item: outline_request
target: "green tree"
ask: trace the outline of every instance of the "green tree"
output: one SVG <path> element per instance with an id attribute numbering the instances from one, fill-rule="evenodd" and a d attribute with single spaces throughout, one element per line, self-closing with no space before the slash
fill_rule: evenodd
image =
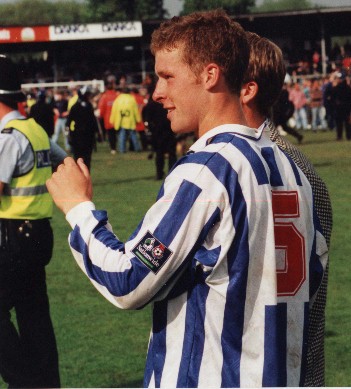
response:
<path id="1" fill-rule="evenodd" d="M 219 8 L 221 8 L 225 10 L 231 15 L 249 13 L 251 8 L 255 6 L 255 0 L 185 0 L 184 3 L 183 14 L 187 14 L 196 11 L 204 11 Z"/>
<path id="2" fill-rule="evenodd" d="M 118 0 L 120 1 L 112 0 L 87 0 L 91 19 L 95 18 L 95 21 L 105 21 L 128 20 L 139 20 L 158 19 L 162 19 L 166 16 L 166 12 L 163 6 L 163 0 Z"/>
<path id="3" fill-rule="evenodd" d="M 6 26 L 11 25 L 69 24 L 73 23 L 102 22 L 134 20 L 162 19 L 166 17 L 167 13 L 163 6 L 163 0 L 85 0 L 83 3 L 76 0 L 58 0 L 54 1 L 46 0 L 21 0 L 10 3 L 0 4 L 0 25 Z"/>
<path id="4" fill-rule="evenodd" d="M 314 7 L 310 1 L 308 0 L 264 0 L 263 4 L 254 8 L 253 12 L 274 12 L 281 11 L 298 10 L 311 9 Z"/>
<path id="5" fill-rule="evenodd" d="M 0 25 L 27 25 L 50 24 L 60 24 L 81 23 L 87 21 L 88 16 L 87 7 L 83 4 L 78 3 L 74 1 L 65 1 L 53 2 L 46 0 L 21 0 L 17 2 L 1 4 L 0 7 Z"/>

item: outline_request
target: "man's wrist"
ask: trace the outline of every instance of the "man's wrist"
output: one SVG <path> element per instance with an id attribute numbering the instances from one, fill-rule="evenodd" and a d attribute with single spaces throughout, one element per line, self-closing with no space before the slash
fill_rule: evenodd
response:
<path id="1" fill-rule="evenodd" d="M 90 201 L 85 201 L 76 205 L 69 210 L 66 215 L 66 219 L 73 229 L 78 223 L 82 218 L 85 215 L 90 212 L 96 209 L 94 203 Z"/>

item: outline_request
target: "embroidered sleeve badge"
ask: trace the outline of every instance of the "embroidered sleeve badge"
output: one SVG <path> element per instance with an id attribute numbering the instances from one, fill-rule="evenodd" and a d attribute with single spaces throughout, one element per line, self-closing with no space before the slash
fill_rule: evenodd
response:
<path id="1" fill-rule="evenodd" d="M 155 274 L 156 274 L 170 257 L 173 253 L 172 251 L 158 240 L 148 231 L 133 249 L 132 251 L 135 256 L 149 269 Z"/>

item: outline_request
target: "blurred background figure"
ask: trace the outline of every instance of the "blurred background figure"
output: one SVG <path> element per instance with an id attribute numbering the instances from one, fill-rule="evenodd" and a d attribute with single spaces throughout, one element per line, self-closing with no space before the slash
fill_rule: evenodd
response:
<path id="1" fill-rule="evenodd" d="M 102 94 L 98 103 L 99 115 L 100 121 L 102 128 L 103 134 L 106 134 L 109 143 L 110 149 L 111 154 L 116 154 L 116 148 L 117 132 L 114 128 L 112 123 L 110 121 L 112 106 L 114 102 L 118 95 L 118 93 L 115 88 L 116 87 L 114 79 L 108 79 L 105 85 L 106 89 L 103 94 Z"/>
<path id="2" fill-rule="evenodd" d="M 52 105 L 46 102 L 46 95 L 45 90 L 40 90 L 38 93 L 37 102 L 31 106 L 31 108 L 28 117 L 32 117 L 39 125 L 41 125 L 50 138 L 54 133 L 54 124 L 55 126 L 54 119 L 55 115 L 54 110 Z"/>
<path id="3" fill-rule="evenodd" d="M 139 152 L 140 150 L 140 145 L 137 137 L 136 128 L 137 123 L 141 121 L 141 118 L 135 98 L 131 95 L 128 88 L 123 88 L 121 93 L 116 99 L 113 104 L 111 112 L 110 121 L 113 125 L 115 130 L 118 131 L 119 151 L 121 153 L 126 153 L 126 144 L 128 138 L 132 141 L 134 151 Z"/>
<path id="4" fill-rule="evenodd" d="M 62 132 L 64 144 L 65 151 L 70 151 L 70 146 L 68 142 L 68 134 L 66 131 L 66 125 L 68 113 L 68 102 L 66 92 L 62 91 L 58 91 L 55 97 L 55 109 L 57 118 L 56 120 L 54 132 L 52 139 L 55 143 L 57 143 L 60 135 Z"/>
<path id="5" fill-rule="evenodd" d="M 289 99 L 293 102 L 295 109 L 294 113 L 294 117 L 296 122 L 296 128 L 299 129 L 306 130 L 308 127 L 307 117 L 307 113 L 306 108 L 307 100 L 306 96 L 299 83 L 295 83 L 289 93 Z"/>
<path id="6" fill-rule="evenodd" d="M 148 101 L 147 94 L 147 90 L 144 86 L 139 88 L 135 87 L 132 91 L 132 95 L 133 95 L 137 103 L 140 116 L 142 116 L 142 112 L 144 108 Z M 142 120 L 136 124 L 136 131 L 139 137 L 139 139 L 141 146 L 142 151 L 146 151 L 148 146 L 148 142 L 146 132 L 146 128 L 143 120 Z"/>
<path id="7" fill-rule="evenodd" d="M 323 93 L 321 83 L 319 79 L 313 79 L 310 90 L 310 104 L 312 119 L 311 125 L 313 131 L 317 131 L 317 129 L 327 129 L 327 124 L 325 120 L 325 110 L 323 104 Z"/>
<path id="8" fill-rule="evenodd" d="M 79 96 L 78 91 L 79 91 L 79 87 L 77 86 L 72 86 L 70 89 L 71 93 L 69 98 L 68 99 L 68 106 L 67 108 L 69 112 L 70 110 L 74 104 L 78 101 Z"/>
<path id="9" fill-rule="evenodd" d="M 69 130 L 69 141 L 71 146 L 74 159 L 82 158 L 90 170 L 91 167 L 91 159 L 96 140 L 96 136 L 99 131 L 97 120 L 95 116 L 93 107 L 90 101 L 92 95 L 88 87 L 84 87 L 78 91 L 78 99 L 69 112 L 67 120 L 67 126 Z"/>
<path id="10" fill-rule="evenodd" d="M 351 88 L 347 81 L 346 76 L 342 73 L 337 73 L 337 84 L 332 88 L 331 95 L 331 102 L 334 112 L 335 121 L 336 125 L 337 139 L 339 141 L 343 139 L 343 133 L 345 128 L 345 134 L 347 140 L 351 140 L 351 125 L 350 121 L 351 109 Z"/>
<path id="11" fill-rule="evenodd" d="M 286 133 L 287 133 L 295 137 L 298 141 L 298 143 L 301 143 L 303 139 L 303 135 L 301 134 L 294 128 L 289 125 L 289 120 L 294 114 L 295 108 L 293 103 L 289 99 L 289 93 L 287 89 L 287 84 L 285 83 L 277 100 L 273 106 L 272 111 L 272 120 L 276 128 L 280 126 Z"/>
<path id="12" fill-rule="evenodd" d="M 335 120 L 333 106 L 332 108 L 331 93 L 332 89 L 335 82 L 335 76 L 336 75 L 332 74 L 326 77 L 325 76 L 324 82 L 322 87 L 323 99 L 323 103 L 325 110 L 325 119 L 327 123 L 327 127 L 332 131 L 335 127 Z"/>
<path id="13" fill-rule="evenodd" d="M 38 90 L 34 89 L 26 96 L 25 105 L 25 111 L 27 115 L 29 115 L 31 108 L 36 102 L 37 101 L 36 99 L 37 91 Z"/>
<path id="14" fill-rule="evenodd" d="M 143 120 L 147 123 L 149 131 L 151 132 L 152 146 L 156 156 L 155 158 L 156 170 L 156 180 L 162 180 L 165 175 L 164 171 L 166 155 L 168 155 L 168 173 L 177 161 L 176 150 L 177 142 L 176 137 L 171 128 L 170 122 L 167 118 L 167 111 L 161 104 L 156 102 L 150 97 L 142 112 Z"/>

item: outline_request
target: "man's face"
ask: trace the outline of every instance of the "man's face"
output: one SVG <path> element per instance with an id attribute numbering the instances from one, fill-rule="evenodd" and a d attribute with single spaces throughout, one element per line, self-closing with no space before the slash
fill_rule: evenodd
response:
<path id="1" fill-rule="evenodd" d="M 182 50 L 178 48 L 171 51 L 162 50 L 156 53 L 155 60 L 155 71 L 159 78 L 153 95 L 153 99 L 162 104 L 168 112 L 167 116 L 171 123 L 172 130 L 176 133 L 197 132 L 200 124 L 201 99 L 201 95 L 203 88 L 200 79 L 196 77 L 187 64 L 182 61 Z"/>

